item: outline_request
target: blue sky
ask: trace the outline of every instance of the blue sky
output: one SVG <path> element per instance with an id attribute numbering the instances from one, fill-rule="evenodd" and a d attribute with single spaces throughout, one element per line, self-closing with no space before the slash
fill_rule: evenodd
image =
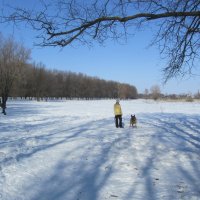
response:
<path id="1" fill-rule="evenodd" d="M 161 59 L 160 53 L 156 46 L 148 47 L 152 38 L 152 34 L 149 28 L 143 31 L 137 32 L 135 36 L 128 39 L 127 43 L 121 44 L 111 41 L 107 41 L 103 47 L 95 43 L 93 47 L 90 48 L 86 46 L 77 46 L 73 47 L 69 46 L 62 49 L 55 47 L 46 47 L 42 48 L 33 45 L 38 41 L 35 37 L 36 33 L 24 26 L 16 27 L 12 25 L 4 25 L 0 24 L 0 30 L 4 36 L 12 35 L 18 42 L 24 43 L 24 46 L 32 50 L 32 61 L 41 62 L 46 66 L 46 68 L 62 70 L 67 71 L 78 72 L 108 80 L 112 80 L 130 84 L 135 86 L 141 94 L 145 89 L 149 89 L 154 85 L 159 85 L 162 93 L 166 94 L 173 93 L 196 93 L 200 88 L 200 83 L 199 76 L 195 76 L 169 80 L 165 85 L 162 84 L 163 80 L 162 68 L 165 66 L 165 60 Z M 18 5 L 22 4 L 26 6 L 22 0 L 17 0 Z M 198 69 L 196 73 L 200 75 Z M 1 3 L 6 2 L 1 0 Z"/>

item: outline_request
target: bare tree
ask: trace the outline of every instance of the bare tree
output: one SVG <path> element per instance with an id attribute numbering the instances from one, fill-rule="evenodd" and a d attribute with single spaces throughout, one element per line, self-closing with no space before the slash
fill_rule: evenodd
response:
<path id="1" fill-rule="evenodd" d="M 32 85 L 33 89 L 33 93 L 37 100 L 37 101 L 41 101 L 39 100 L 44 98 L 49 94 L 45 94 L 47 89 L 49 85 L 48 81 L 47 72 L 45 69 L 45 66 L 41 63 L 34 63 L 33 66 L 32 70 L 33 76 L 33 81 L 32 79 L 33 83 Z"/>
<path id="2" fill-rule="evenodd" d="M 200 0 L 125 0 L 93 0 L 89 1 L 75 0 L 49 0 L 47 1 L 40 1 L 43 7 L 39 6 L 41 9 L 36 11 L 19 7 L 11 11 L 10 15 L 5 16 L 3 13 L 2 22 L 8 22 L 12 21 L 16 23 L 20 22 L 24 22 L 28 24 L 35 30 L 39 31 L 37 36 L 42 40 L 38 43 L 43 46 L 59 46 L 63 47 L 72 44 L 80 43 L 90 45 L 95 41 L 102 43 L 109 38 L 119 40 L 128 36 L 132 35 L 135 30 L 148 24 L 153 24 L 158 27 L 155 30 L 155 37 L 152 44 L 158 44 L 162 53 L 166 55 L 167 63 L 166 67 L 163 69 L 164 75 L 166 81 L 170 78 L 177 75 L 190 73 L 194 66 L 199 54 L 200 40 L 199 41 L 200 25 Z M 5 12 L 8 13 L 8 7 Z"/>
<path id="3" fill-rule="evenodd" d="M 160 87 L 157 85 L 155 85 L 150 88 L 152 98 L 155 100 L 156 100 L 160 97 L 161 93 Z"/>
<path id="4" fill-rule="evenodd" d="M 196 99 L 200 99 L 200 91 L 198 89 L 198 91 L 195 95 L 195 97 Z"/>
<path id="5" fill-rule="evenodd" d="M 147 89 L 144 90 L 144 95 L 145 99 L 147 99 L 149 95 L 149 90 Z"/>
<path id="6" fill-rule="evenodd" d="M 21 68 L 25 65 L 25 63 L 29 57 L 29 50 L 25 49 L 22 45 L 15 43 L 12 38 L 6 39 L 5 40 L 2 36 L 0 39 L 0 93 L 1 101 L 2 113 L 6 115 L 6 103 L 13 84 L 14 82 L 19 76 Z"/>
<path id="7" fill-rule="evenodd" d="M 118 86 L 118 97 L 122 99 L 132 98 L 131 99 L 137 98 L 137 89 L 133 86 L 128 85 L 130 84 L 124 84 L 120 83 Z"/>

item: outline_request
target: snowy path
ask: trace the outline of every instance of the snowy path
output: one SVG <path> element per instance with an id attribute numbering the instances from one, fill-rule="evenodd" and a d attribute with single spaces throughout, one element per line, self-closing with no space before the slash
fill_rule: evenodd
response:
<path id="1" fill-rule="evenodd" d="M 0 199 L 7 200 L 101 200 L 105 199 L 128 200 L 142 199 L 147 200 L 156 200 L 187 199 L 200 200 L 200 114 L 200 104 L 179 105 L 183 113 L 177 112 L 177 105 L 173 105 L 171 109 L 165 104 L 150 104 L 152 108 L 144 114 L 144 107 L 148 108 L 147 102 L 138 102 L 136 112 L 139 121 L 138 128 L 132 128 L 128 126 L 129 115 L 124 115 L 125 129 L 116 129 L 113 124 L 112 107 L 113 101 L 94 102 L 74 101 L 70 102 L 10 102 L 8 116 L 0 116 Z M 125 111 L 137 103 L 126 101 L 123 106 Z M 189 111 L 188 106 L 192 106 Z"/>

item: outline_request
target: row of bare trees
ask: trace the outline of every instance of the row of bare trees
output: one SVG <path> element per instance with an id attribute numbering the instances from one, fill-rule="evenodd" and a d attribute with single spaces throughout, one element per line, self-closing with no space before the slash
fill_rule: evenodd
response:
<path id="1" fill-rule="evenodd" d="M 200 92 L 199 90 L 195 93 L 194 94 L 190 93 L 174 94 L 164 94 L 162 93 L 160 88 L 159 85 L 154 85 L 149 88 L 151 89 L 145 89 L 143 93 L 139 94 L 138 93 L 138 98 L 147 99 L 151 99 L 156 100 L 160 99 L 165 100 L 182 100 L 186 101 L 191 102 L 194 100 L 199 100 L 200 98 Z"/>
<path id="2" fill-rule="evenodd" d="M 47 70 L 43 64 L 39 63 L 40 64 L 34 63 L 32 64 L 28 63 L 30 55 L 30 51 L 22 45 L 17 43 L 11 38 L 7 39 L 3 38 L 3 36 L 0 36 L 0 103 L 2 110 L 3 114 L 6 114 L 6 104 L 8 97 L 35 98 L 38 100 L 42 99 L 57 98 L 66 98 L 70 99 L 77 98 L 91 99 L 96 98 L 137 98 L 137 89 L 133 86 L 113 81 L 108 81 L 100 79 L 96 77 L 90 77 L 80 73 L 79 74 L 70 72 L 66 72 L 53 70 Z"/>
<path id="3" fill-rule="evenodd" d="M 34 97 L 38 100 L 42 99 L 55 98 L 65 98 L 69 99 L 78 98 L 83 99 L 106 98 L 137 98 L 137 89 L 133 86 L 112 81 L 108 81 L 95 77 L 91 77 L 80 73 L 66 72 L 54 70 L 48 70 L 41 64 L 28 64 L 21 75 L 24 78 L 17 82 L 16 81 L 15 87 L 11 93 L 13 97 L 31 98 Z"/>

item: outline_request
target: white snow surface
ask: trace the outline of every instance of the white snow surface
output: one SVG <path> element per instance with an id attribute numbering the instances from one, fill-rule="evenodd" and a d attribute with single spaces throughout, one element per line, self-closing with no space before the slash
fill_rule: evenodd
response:
<path id="1" fill-rule="evenodd" d="M 0 115 L 0 200 L 127 200 L 200 200 L 200 102 L 158 102 L 147 100 L 135 100 L 121 101 L 123 116 L 124 128 L 115 128 L 113 110 L 114 100 L 95 100 L 91 101 L 77 100 L 42 102 L 30 101 L 8 101 L 7 116 Z M 138 122 L 138 128 L 129 127 L 130 114 L 136 114 Z"/>

